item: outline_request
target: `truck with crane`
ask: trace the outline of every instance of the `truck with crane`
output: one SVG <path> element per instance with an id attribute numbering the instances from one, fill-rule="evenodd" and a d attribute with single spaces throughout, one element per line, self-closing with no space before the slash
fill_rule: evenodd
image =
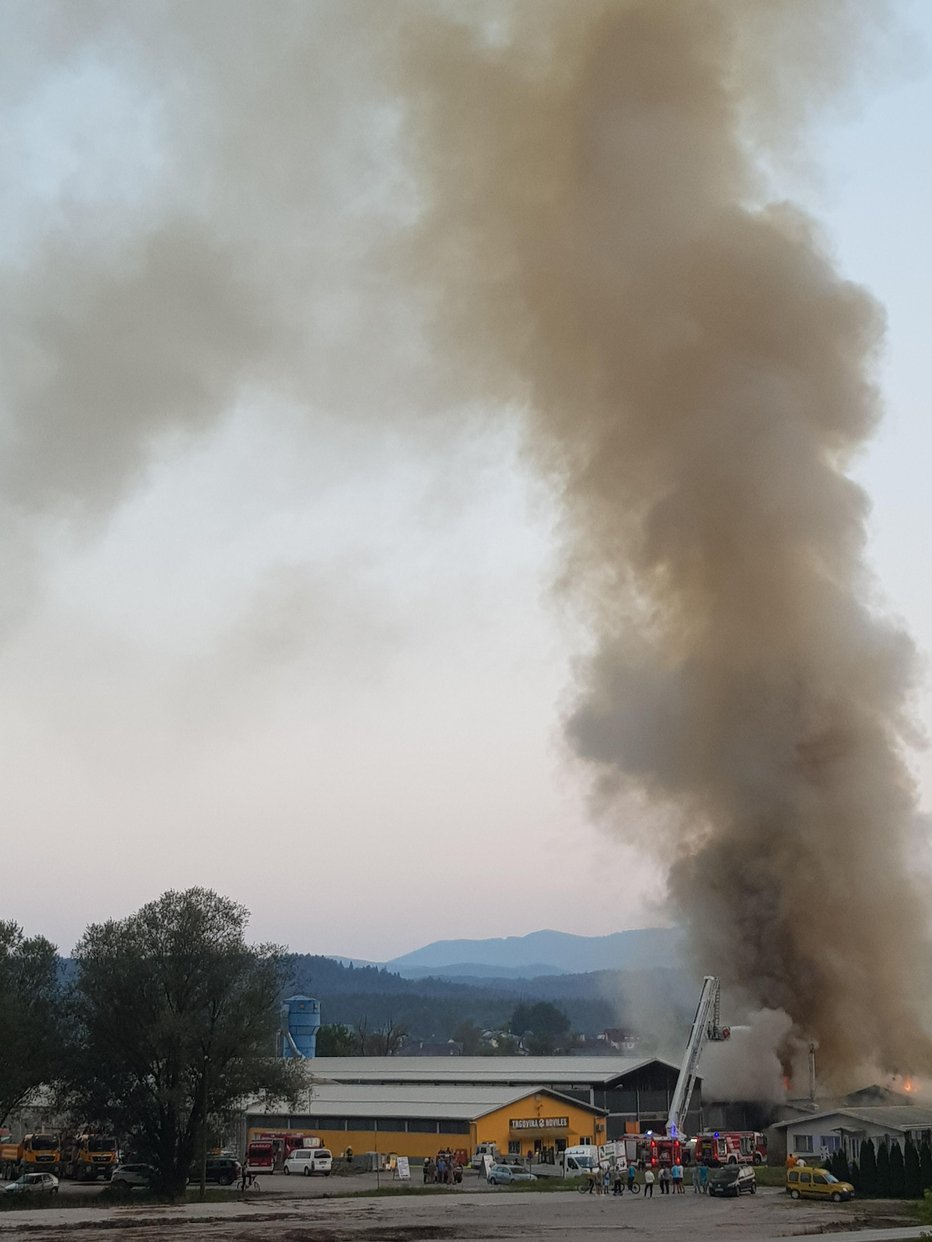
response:
<path id="1" fill-rule="evenodd" d="M 680 1071 L 669 1107 L 665 1138 L 682 1140 L 682 1129 L 698 1074 L 699 1062 L 706 1042 L 722 1042 L 729 1039 L 731 1033 L 729 1027 L 722 1027 L 720 1021 L 720 980 L 712 975 L 704 978 L 696 1013 L 690 1031 Z"/>

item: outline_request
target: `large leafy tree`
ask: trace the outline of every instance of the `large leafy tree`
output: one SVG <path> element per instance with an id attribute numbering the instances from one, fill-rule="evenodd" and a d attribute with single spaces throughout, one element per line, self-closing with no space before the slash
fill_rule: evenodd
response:
<path id="1" fill-rule="evenodd" d="M 16 922 L 0 921 L 0 1124 L 23 1104 L 37 1086 L 54 1081 L 59 1070 L 58 1056 L 61 1045 L 60 1015 L 61 1007 L 58 984 L 58 960 L 55 947 L 42 936 L 26 937 Z"/>
<path id="2" fill-rule="evenodd" d="M 571 1024 L 569 1018 L 561 1009 L 549 1002 L 539 1002 L 534 1004 L 521 1003 L 515 1009 L 510 1022 L 510 1028 L 513 1034 L 525 1037 L 529 1051 L 536 1055 L 546 1055 L 552 1053 L 565 1044 L 569 1035 Z"/>
<path id="3" fill-rule="evenodd" d="M 183 892 L 168 892 L 127 919 L 88 926 L 75 951 L 78 973 L 73 996 L 75 1039 L 69 1074 L 74 1106 L 82 1115 L 106 1124 L 129 1140 L 137 1155 L 157 1169 L 156 1192 L 172 1200 L 182 1195 L 194 1160 L 204 1149 L 212 1124 L 258 1091 L 293 1100 L 301 1081 L 299 1063 L 282 1061 L 273 1054 L 280 1021 L 279 997 L 284 971 L 283 949 L 269 945 L 251 946 L 243 939 L 248 913 L 244 907 L 209 890 L 193 888 Z"/>

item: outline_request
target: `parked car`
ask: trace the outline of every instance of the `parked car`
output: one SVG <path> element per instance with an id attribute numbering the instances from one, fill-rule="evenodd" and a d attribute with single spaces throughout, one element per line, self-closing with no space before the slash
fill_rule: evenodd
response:
<path id="1" fill-rule="evenodd" d="M 723 1196 L 732 1195 L 736 1197 L 743 1193 L 756 1194 L 756 1177 L 753 1167 L 749 1165 L 727 1164 L 710 1170 L 708 1182 L 708 1194 L 715 1196 Z"/>
<path id="2" fill-rule="evenodd" d="M 850 1183 L 841 1181 L 826 1169 L 797 1166 L 787 1171 L 786 1180 L 786 1191 L 795 1200 L 802 1196 L 826 1199 L 836 1202 L 846 1201 L 854 1197 L 854 1188 Z"/>
<path id="3" fill-rule="evenodd" d="M 289 1174 L 294 1173 L 309 1176 L 320 1174 L 327 1176 L 331 1175 L 333 1159 L 331 1150 L 323 1147 L 313 1148 L 295 1149 L 284 1162 L 284 1173 Z"/>
<path id="4" fill-rule="evenodd" d="M 23 1174 L 4 1188 L 5 1194 L 51 1194 L 58 1193 L 59 1181 L 56 1176 L 48 1173 L 31 1172 Z"/>
<path id="5" fill-rule="evenodd" d="M 206 1164 L 206 1181 L 224 1185 L 230 1185 L 239 1180 L 242 1174 L 242 1167 L 239 1161 L 231 1157 L 208 1157 Z M 189 1182 L 200 1182 L 200 1165 L 196 1164 L 191 1170 L 188 1178 Z"/>
<path id="6" fill-rule="evenodd" d="M 513 1183 L 535 1181 L 537 1180 L 537 1176 L 522 1169 L 503 1164 L 497 1163 L 491 1166 L 487 1178 L 489 1185 L 508 1185 Z"/>
<path id="7" fill-rule="evenodd" d="M 142 1186 L 148 1186 L 155 1174 L 155 1170 L 152 1166 L 142 1163 L 119 1164 L 114 1170 L 110 1180 L 112 1185 L 121 1185 L 129 1187 Z"/>

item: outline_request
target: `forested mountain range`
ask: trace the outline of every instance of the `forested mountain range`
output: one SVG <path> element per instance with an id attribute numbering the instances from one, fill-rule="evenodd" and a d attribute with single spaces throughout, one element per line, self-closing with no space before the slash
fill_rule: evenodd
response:
<path id="1" fill-rule="evenodd" d="M 406 979 L 384 967 L 347 965 L 329 958 L 312 955 L 292 955 L 287 991 L 301 992 L 320 999 L 323 1023 L 355 1026 L 366 1022 L 371 1029 L 391 1025 L 404 1027 L 412 1039 L 435 1041 L 450 1040 L 466 1021 L 482 1029 L 503 1029 L 519 1001 L 551 1001 L 565 1011 L 574 1030 L 595 1035 L 610 1027 L 629 1026 L 639 1030 L 649 1048 L 657 1014 L 665 1014 L 665 1023 L 688 1024 L 695 1001 L 695 988 L 689 975 L 682 970 L 660 967 L 647 971 L 599 971 L 534 978 L 450 979 L 433 977 Z"/>

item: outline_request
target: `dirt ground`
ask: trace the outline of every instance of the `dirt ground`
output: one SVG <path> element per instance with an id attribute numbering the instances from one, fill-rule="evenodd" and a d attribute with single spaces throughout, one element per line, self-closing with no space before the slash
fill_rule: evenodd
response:
<path id="1" fill-rule="evenodd" d="M 471 1242 L 576 1242 L 625 1237 L 634 1242 L 672 1242 L 688 1236 L 690 1242 L 734 1242 L 888 1228 L 893 1239 L 914 1223 L 897 1205 L 872 1202 L 836 1205 L 790 1201 L 781 1191 L 762 1188 L 756 1196 L 726 1201 L 697 1196 L 599 1198 L 567 1193 L 548 1194 L 499 1192 L 380 1198 L 329 1199 L 266 1195 L 262 1199 L 164 1208 L 139 1204 L 104 1211 L 90 1207 L 1 1213 L 0 1242 L 157 1242 L 164 1237 L 179 1242 L 443 1242 L 450 1239 L 467 1239 Z"/>

